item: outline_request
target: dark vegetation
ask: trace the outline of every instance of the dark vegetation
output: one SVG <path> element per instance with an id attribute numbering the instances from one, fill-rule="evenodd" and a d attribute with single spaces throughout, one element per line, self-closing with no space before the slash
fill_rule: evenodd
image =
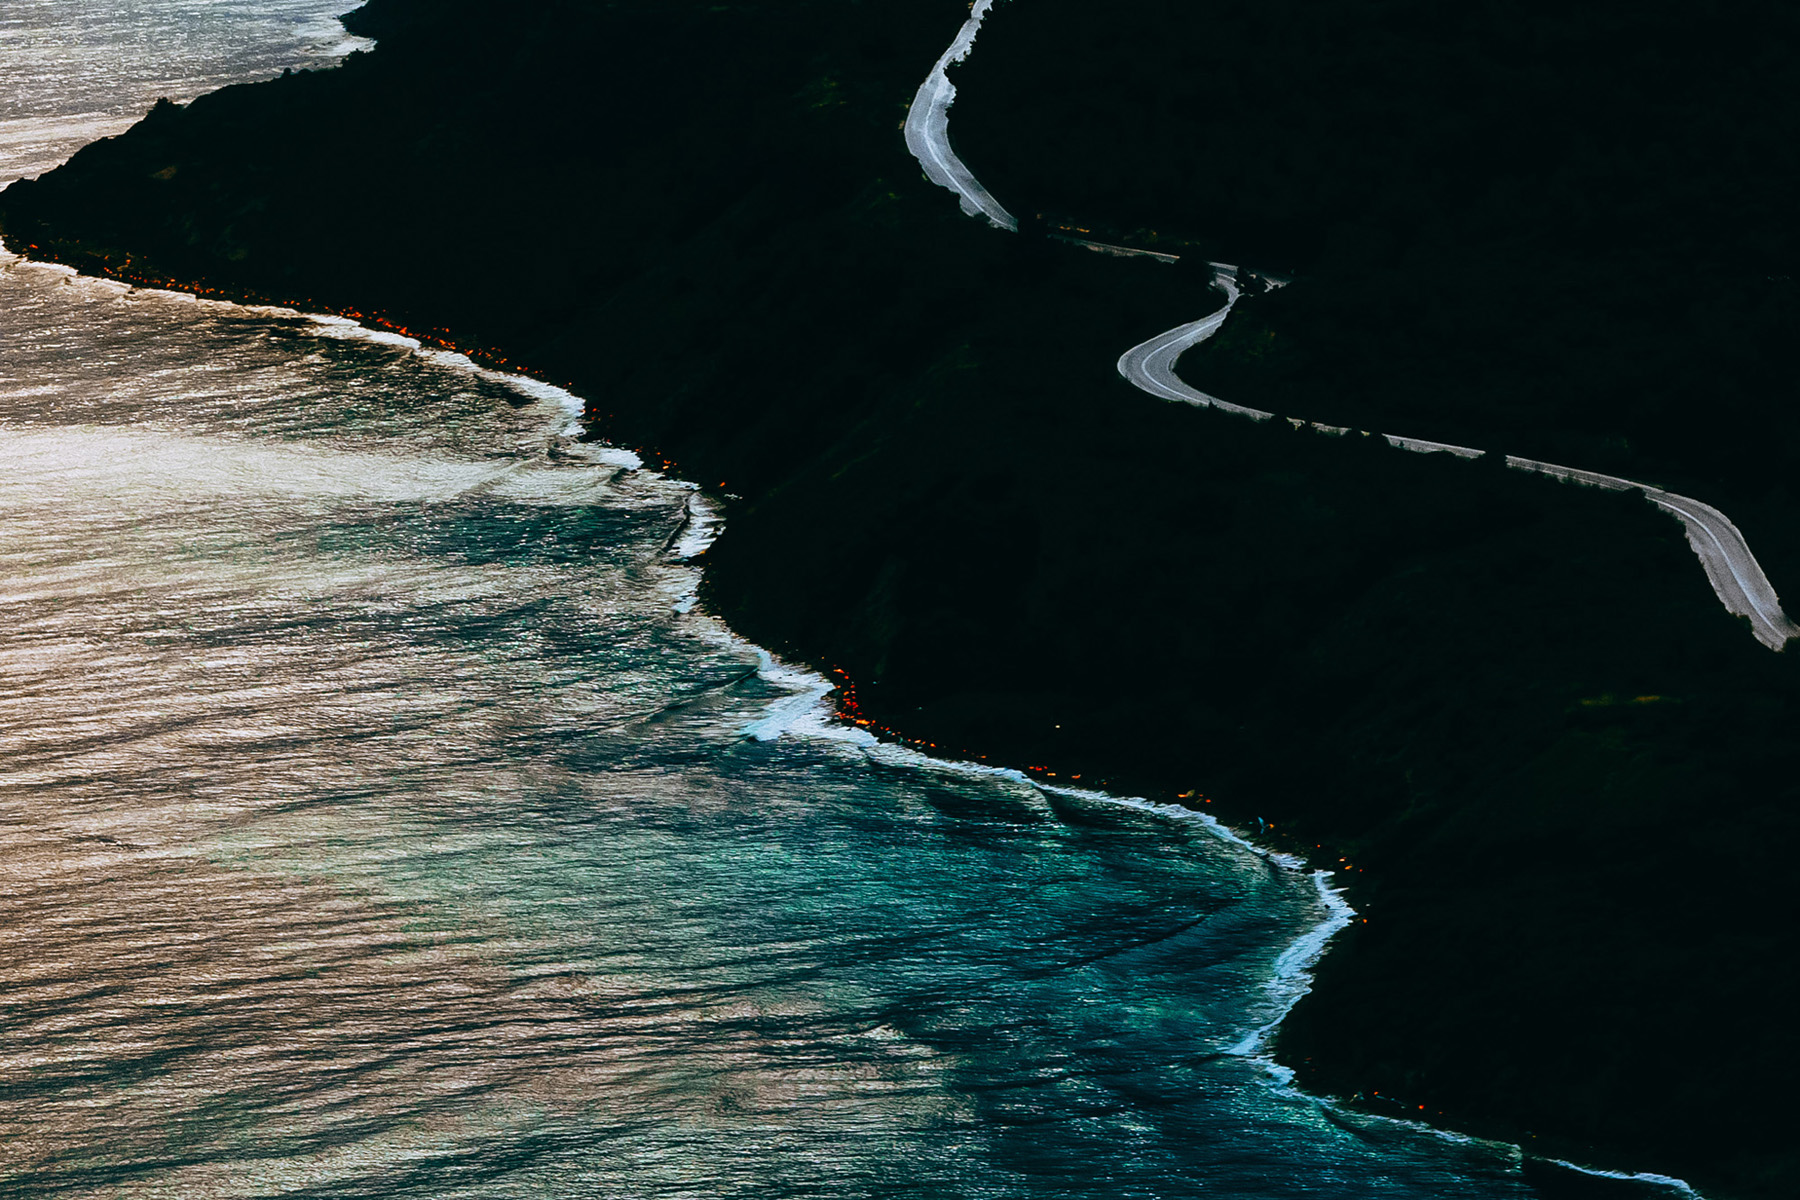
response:
<path id="1" fill-rule="evenodd" d="M 1329 865 L 1342 857 L 1367 922 L 1328 955 L 1315 993 L 1284 1030 L 1283 1052 L 1317 1086 L 1526 1144 L 1714 1184 L 1721 1195 L 1792 1196 L 1796 1183 L 1790 849 L 1800 841 L 1800 667 L 1722 612 L 1677 527 L 1634 497 L 1158 403 L 1112 371 L 1126 346 L 1216 303 L 1205 271 L 1116 260 L 962 219 L 949 195 L 922 183 L 897 131 L 913 89 L 967 10 L 958 2 L 492 6 L 376 0 L 351 23 L 382 47 L 341 67 L 161 108 L 124 136 L 0 197 L 8 245 L 123 276 L 375 314 L 561 379 L 589 396 L 595 434 L 666 456 L 678 472 L 738 498 L 710 559 L 709 601 L 749 637 L 827 668 L 842 668 L 866 718 L 953 751 L 1265 818 L 1275 837 Z M 1762 370 L 1784 348 L 1742 321 L 1665 330 L 1660 305 L 1625 306 L 1558 350 L 1520 266 L 1595 244 L 1613 194 L 1571 174 L 1555 204 L 1533 190 L 1551 170 L 1528 138 L 1513 139 L 1507 167 L 1532 218 L 1492 243 L 1470 239 L 1514 210 L 1468 182 L 1489 158 L 1457 132 L 1454 110 L 1424 116 L 1399 108 L 1389 133 L 1342 113 L 1399 77 L 1561 87 L 1533 43 L 1464 41 L 1497 80 L 1437 61 L 1440 27 L 1410 8 L 1353 3 L 1321 28 L 1308 5 L 1206 5 L 1193 11 L 1135 0 L 1132 26 L 1090 28 L 1061 0 L 1007 5 L 961 78 L 965 155 L 1005 202 L 1130 226 L 1153 222 L 1212 236 L 1212 253 L 1298 269 L 1299 282 L 1236 320 L 1207 377 L 1238 400 L 1366 425 L 1407 408 L 1459 363 L 1459 391 L 1408 433 L 1552 438 L 1549 456 L 1619 468 L 1581 451 L 1638 383 Z M 1755 408 L 1712 415 L 1655 461 L 1710 481 L 1728 444 L 1773 462 L 1795 451 L 1780 399 L 1788 393 L 1709 392 Z M 1715 217 L 1739 264 L 1693 271 L 1700 234 L 1651 252 L 1631 277 L 1701 313 L 1707 296 L 1762 295 L 1747 274 L 1756 197 Z M 1538 340 L 1504 364 L 1482 358 L 1467 307 L 1478 302 Z M 1411 73 L 1298 70 L 1330 57 L 1333 36 L 1402 56 Z M 1353 329 L 1374 330 L 1389 357 L 1371 356 L 1341 387 L 1324 387 Z M 1287 116 L 1210 124 L 1169 87 Z M 1654 381 L 1608 355 L 1642 338 L 1669 364 Z M 1234 332 L 1237 324 L 1308 348 L 1271 365 Z M 1417 158 L 1420 120 L 1446 121 L 1438 166 Z M 1732 505 L 1734 495 L 1697 487 L 1742 523 L 1760 554 L 1765 531 Z M 1570 277 L 1610 279 L 1610 259 L 1574 259 Z M 1600 30 L 1634 30 L 1636 8 L 1608 7 Z M 1680 175 L 1687 136 L 1669 135 L 1668 171 Z M 1109 139 L 1143 138 L 1137 153 L 1099 154 Z"/>
<path id="2" fill-rule="evenodd" d="M 1219 340 L 1183 361 L 1187 379 L 1245 405 L 1337 424 L 1402 433 L 1607 471 L 1706 499 L 1732 514 L 1780 590 L 1800 597 L 1800 282 L 1800 106 L 1792 99 L 1800 10 L 1776 0 L 1732 0 L 1703 8 L 1668 0 L 1504 0 L 1446 6 L 1425 0 L 1215 0 L 1137 0 L 1102 23 L 1074 0 L 1003 4 L 957 78 L 962 91 L 954 122 L 959 147 L 1002 201 L 1143 236 L 1196 237 L 1215 256 L 1299 273 L 1301 285 L 1249 303 Z"/>

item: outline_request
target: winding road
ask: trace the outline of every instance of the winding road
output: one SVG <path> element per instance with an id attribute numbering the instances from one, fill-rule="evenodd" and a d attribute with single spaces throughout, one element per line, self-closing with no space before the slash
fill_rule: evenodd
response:
<path id="1" fill-rule="evenodd" d="M 1622 491 L 1641 490 L 1649 502 L 1679 520 L 1720 601 L 1729 612 L 1747 618 L 1758 641 L 1779 652 L 1791 638 L 1800 637 L 1800 627 L 1784 613 L 1775 590 L 1737 527 L 1719 510 L 1700 501 L 1619 477 L 1508 455 L 1507 466 L 1583 485 Z M 948 145 L 948 111 L 957 93 L 946 68 L 965 59 L 994 0 L 977 0 L 965 25 L 918 90 L 904 127 L 907 145 L 931 181 L 958 194 L 964 213 L 985 217 L 998 228 L 1017 232 L 1018 221 L 984 188 Z M 1174 373 L 1179 356 L 1212 336 L 1223 326 L 1241 293 L 1236 285 L 1237 267 L 1215 263 L 1216 277 L 1228 296 L 1225 306 L 1202 319 L 1178 326 L 1126 351 L 1116 363 L 1120 375 L 1140 389 L 1161 399 L 1215 409 L 1261 421 L 1277 415 L 1224 401 L 1190 387 Z M 1481 450 L 1395 434 L 1381 434 L 1393 446 L 1420 453 L 1446 453 L 1469 458 L 1481 457 Z M 1173 263 L 1176 256 L 1072 238 L 1064 239 L 1100 252 L 1152 257 Z M 1352 430 L 1288 418 L 1326 433 L 1345 434 Z"/>
<path id="2" fill-rule="evenodd" d="M 972 49 L 976 35 L 994 0 L 976 0 L 967 21 L 918 89 L 904 125 L 906 144 L 932 182 L 958 193 L 963 211 L 970 216 L 985 216 L 995 227 L 1016 232 L 1018 221 L 986 190 L 953 152 L 948 141 L 948 111 L 957 93 L 946 72 L 950 64 L 962 61 Z"/>

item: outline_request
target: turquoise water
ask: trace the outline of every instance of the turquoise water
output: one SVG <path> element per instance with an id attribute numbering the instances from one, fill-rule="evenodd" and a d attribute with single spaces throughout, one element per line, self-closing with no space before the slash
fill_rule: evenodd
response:
<path id="1" fill-rule="evenodd" d="M 347 324 L 127 290 L 5 256 L 0 262 L 0 798 L 8 862 L 0 897 L 0 1194 L 86 1197 L 856 1197 L 1500 1197 L 1522 1195 L 1516 1151 L 1331 1111 L 1281 1085 L 1258 1040 L 1303 983 L 1307 946 L 1335 914 L 1317 885 L 1188 816 L 1039 788 L 1009 775 L 932 762 L 831 725 L 818 706 L 822 683 L 744 645 L 692 604 L 710 511 L 696 492 L 574 438 L 575 400 Z M 146 79 L 180 93 L 160 48 L 178 30 L 192 90 L 326 52 L 317 5 L 39 5 L 5 18 L 9 70 L 41 73 L 32 137 L 14 129 L 12 168 L 73 147 L 56 139 Z M 121 65 L 78 81 L 57 31 L 66 16 Z"/>

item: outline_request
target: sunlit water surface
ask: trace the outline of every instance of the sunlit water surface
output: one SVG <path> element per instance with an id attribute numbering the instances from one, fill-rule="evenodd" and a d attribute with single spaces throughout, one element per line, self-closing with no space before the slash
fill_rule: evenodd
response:
<path id="1" fill-rule="evenodd" d="M 6 0 L 0 7 L 0 184 L 48 170 L 84 142 L 121 132 L 161 96 L 180 102 L 222 86 L 295 69 L 325 66 L 336 56 L 364 43 L 347 35 L 335 16 L 356 6 L 354 0 Z"/>
<path id="2" fill-rule="evenodd" d="M 833 728 L 817 714 L 818 682 L 775 667 L 691 606 L 707 510 L 691 490 L 636 468 L 632 456 L 573 442 L 570 400 L 341 323 L 135 291 L 0 257 L 0 955 L 0 1193 L 91 1197 L 1499 1197 L 1521 1195 L 1514 1152 L 1337 1114 L 1282 1088 L 1253 1049 L 1302 981 L 1297 943 L 1332 915 L 1315 884 L 1180 816 L 1040 790 L 1017 778 L 936 764 Z M 2 127 L 12 175 L 65 155 L 90 127 L 161 89 L 179 94 L 274 71 L 339 43 L 311 4 L 71 4 L 12 4 L 0 24 L 13 117 Z"/>

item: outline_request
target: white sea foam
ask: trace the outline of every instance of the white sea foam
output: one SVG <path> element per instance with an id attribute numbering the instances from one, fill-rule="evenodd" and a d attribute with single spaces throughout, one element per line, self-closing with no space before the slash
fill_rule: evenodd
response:
<path id="1" fill-rule="evenodd" d="M 722 509 L 695 485 L 686 500 L 687 519 L 679 535 L 669 548 L 669 557 L 676 561 L 689 561 L 705 553 L 712 545 L 722 531 L 724 522 Z"/>
<path id="2" fill-rule="evenodd" d="M 1631 1173 L 1586 1167 L 1566 1160 L 1550 1159 L 1557 1165 L 1587 1176 L 1640 1183 L 1665 1188 L 1675 1195 L 1700 1200 L 1704 1200 L 1700 1193 L 1684 1180 L 1655 1173 Z"/>
<path id="3" fill-rule="evenodd" d="M 311 43 L 310 53 L 329 61 L 345 57 L 354 52 L 372 50 L 376 44 L 375 40 L 349 33 L 337 16 L 319 16 L 297 22 L 297 30 L 302 38 Z"/>
<path id="4" fill-rule="evenodd" d="M 353 319 L 335 314 L 306 312 L 288 306 L 245 304 L 202 297 L 173 289 L 136 287 L 125 282 L 83 274 L 69 266 L 28 259 L 13 252 L 0 241 L 0 269 L 42 271 L 62 276 L 72 285 L 89 289 L 99 298 L 203 305 L 278 319 L 305 318 L 314 336 L 386 346 L 406 351 L 430 362 L 508 389 L 566 417 L 558 434 L 571 438 L 582 435 L 585 401 L 568 389 L 518 373 L 501 371 L 481 366 L 462 353 L 428 345 L 416 337 L 371 327 Z M 584 456 L 594 461 L 634 469 L 643 467 L 641 456 L 621 447 L 590 445 Z"/>
<path id="5" fill-rule="evenodd" d="M 1312 876 L 1324 914 L 1318 923 L 1288 946 L 1274 963 L 1267 991 L 1277 1010 L 1271 1018 L 1230 1049 L 1231 1054 L 1259 1059 L 1269 1074 L 1283 1085 L 1293 1084 L 1293 1070 L 1277 1062 L 1267 1052 L 1269 1039 L 1295 1006 L 1312 989 L 1313 971 L 1334 935 L 1351 924 L 1357 913 L 1344 897 L 1342 889 L 1332 886 L 1330 872 L 1321 869 L 1313 871 Z"/>
<path id="6" fill-rule="evenodd" d="M 423 345 L 418 339 L 389 331 L 374 329 L 352 322 L 346 323 L 332 322 L 316 322 L 314 332 L 316 336 L 356 340 L 373 344 L 390 346 L 416 351 L 423 350 Z"/>
<path id="7" fill-rule="evenodd" d="M 585 412 L 585 401 L 566 388 L 518 373 L 501 371 L 481 366 L 462 353 L 421 344 L 414 340 L 413 351 L 427 360 L 464 372 L 567 414 L 569 422 L 562 431 L 564 436 L 578 436 L 583 430 L 581 422 Z M 641 457 L 624 448 L 607 447 L 608 461 L 635 469 L 643 466 Z M 333 328 L 342 328 L 341 319 L 309 314 L 310 319 L 323 323 L 330 320 Z M 378 331 L 369 331 L 372 335 L 369 340 L 382 340 Z M 346 323 L 361 331 L 367 328 L 354 322 Z"/>
<path id="8" fill-rule="evenodd" d="M 909 746 L 881 740 L 868 730 L 845 722 L 827 700 L 835 685 L 814 671 L 784 663 L 765 650 L 745 643 L 721 625 L 722 635 L 758 655 L 760 678 L 790 693 L 768 704 L 762 715 L 741 728 L 742 735 L 765 742 L 786 735 L 850 743 L 883 764 L 974 778 L 1012 782 L 1038 793 L 1148 813 L 1162 819 L 1198 827 L 1240 851 L 1293 873 L 1306 870 L 1304 859 L 1258 846 L 1208 813 L 1177 805 L 1043 781 L 1014 768 L 932 756 Z M 1312 973 L 1334 935 L 1351 924 L 1357 914 L 1325 869 L 1310 872 L 1322 916 L 1314 925 L 1284 948 L 1270 966 L 1266 989 L 1273 1013 L 1225 1051 L 1230 1055 L 1256 1059 L 1274 1081 L 1283 1086 L 1291 1085 L 1294 1073 L 1267 1054 L 1268 1039 L 1312 985 Z"/>

